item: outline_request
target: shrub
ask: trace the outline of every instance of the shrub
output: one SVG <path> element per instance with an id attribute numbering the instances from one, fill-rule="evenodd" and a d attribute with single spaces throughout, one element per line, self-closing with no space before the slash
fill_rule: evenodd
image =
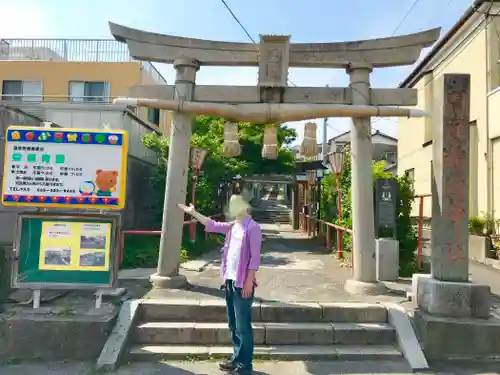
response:
<path id="1" fill-rule="evenodd" d="M 206 215 L 222 214 L 226 200 L 226 193 L 230 188 L 232 179 L 238 175 L 244 176 L 254 174 L 289 174 L 295 169 L 294 153 L 288 147 L 296 137 L 296 131 L 282 124 L 278 130 L 279 151 L 276 160 L 262 159 L 261 154 L 264 130 L 264 125 L 238 122 L 239 138 L 242 148 L 242 154 L 236 157 L 227 157 L 223 155 L 224 133 L 224 119 L 210 116 L 198 116 L 193 119 L 191 142 L 191 147 L 201 147 L 209 151 L 202 168 L 196 187 L 196 202 L 193 202 L 199 211 Z M 169 140 L 156 133 L 151 133 L 143 136 L 142 143 L 157 154 L 159 163 L 156 174 L 151 178 L 150 182 L 157 192 L 156 196 L 148 199 L 156 199 L 154 213 L 158 228 L 161 224 L 167 165 L 169 150 Z M 125 252 L 123 267 L 153 267 L 157 265 L 159 237 L 132 236 L 126 239 L 126 247 L 131 249 Z M 203 232 L 194 247 L 190 242 L 187 227 L 185 227 L 181 252 L 181 262 L 199 255 L 211 246 L 213 241 L 205 242 Z M 191 202 L 193 182 L 193 172 L 190 168 L 188 172 L 188 181 L 186 195 L 186 202 Z"/>
<path id="2" fill-rule="evenodd" d="M 417 236 L 415 228 L 411 225 L 411 212 L 414 199 L 414 192 L 412 187 L 412 183 L 407 177 L 403 176 L 397 178 L 398 184 L 398 196 L 396 237 L 399 242 L 400 258 L 399 271 L 401 276 L 408 276 L 416 271 L 416 259 L 415 252 L 417 245 Z M 321 211 L 322 215 L 322 219 L 332 222 L 347 228 L 352 228 L 351 187 L 351 165 L 350 154 L 347 153 L 344 164 L 343 172 L 341 176 L 342 212 L 342 218 L 337 217 L 337 205 L 336 176 L 332 174 L 327 175 L 322 181 Z M 384 171 L 384 162 L 373 162 L 373 180 L 375 184 L 376 179 L 394 177 L 389 173 Z M 352 240 L 351 236 L 344 235 L 344 250 L 349 251 L 352 247 Z"/>
<path id="3" fill-rule="evenodd" d="M 485 235 L 486 223 L 487 225 L 486 220 L 484 217 L 480 217 L 476 216 L 477 217 L 472 217 L 470 218 L 468 223 L 469 233 L 475 235 L 479 236 L 483 236 Z"/>

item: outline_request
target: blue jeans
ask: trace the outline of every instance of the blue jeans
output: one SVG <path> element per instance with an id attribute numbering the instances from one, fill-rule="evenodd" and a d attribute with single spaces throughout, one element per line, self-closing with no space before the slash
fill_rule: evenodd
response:
<path id="1" fill-rule="evenodd" d="M 225 295 L 227 308 L 228 322 L 229 328 L 231 333 L 234 350 L 231 360 L 237 367 L 246 370 L 252 370 L 252 361 L 254 346 L 253 341 L 252 318 L 252 311 L 253 295 L 246 299 L 242 298 L 242 289 L 235 287 L 233 280 L 226 280 L 225 287 Z"/>

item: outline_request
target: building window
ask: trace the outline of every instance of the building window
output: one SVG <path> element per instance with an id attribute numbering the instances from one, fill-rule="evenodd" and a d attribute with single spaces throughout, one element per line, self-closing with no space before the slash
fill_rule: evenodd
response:
<path id="1" fill-rule="evenodd" d="M 5 80 L 4 80 L 2 84 L 2 100 L 6 100 L 10 101 L 14 100 L 25 101 L 31 101 L 38 102 L 42 101 L 42 83 L 39 81 L 6 80 Z"/>
<path id="2" fill-rule="evenodd" d="M 160 122 L 160 110 L 155 108 L 148 108 L 147 117 L 148 121 L 158 126 L 159 126 Z"/>
<path id="3" fill-rule="evenodd" d="M 83 81 L 69 81 L 69 102 L 90 102 L 105 103 L 109 102 L 109 86 L 107 82 L 99 81 L 93 81 L 89 82 Z"/>

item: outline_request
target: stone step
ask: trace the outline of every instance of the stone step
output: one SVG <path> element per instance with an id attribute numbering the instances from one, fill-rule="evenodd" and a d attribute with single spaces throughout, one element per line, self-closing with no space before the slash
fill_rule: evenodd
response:
<path id="1" fill-rule="evenodd" d="M 254 351 L 254 358 L 259 359 L 282 360 L 343 360 L 347 361 L 378 360 L 393 360 L 402 358 L 402 354 L 395 346 L 387 345 L 370 345 L 366 346 L 346 345 L 293 345 L 289 346 L 285 345 L 277 346 L 255 346 Z M 162 360 L 182 360 L 226 358 L 232 354 L 233 350 L 233 346 L 204 346 L 170 345 L 144 346 L 140 345 L 132 347 L 129 353 L 129 359 L 137 361 Z"/>
<path id="2" fill-rule="evenodd" d="M 301 322 L 316 323 L 323 322 L 346 323 L 387 323 L 387 309 L 380 304 L 372 303 L 358 303 L 354 302 L 346 303 L 327 302 L 311 303 L 300 302 L 294 303 L 266 302 L 255 301 L 252 307 L 252 322 L 276 322 L 280 323 Z M 158 300 L 144 300 L 140 307 L 141 321 L 146 322 L 227 322 L 225 301 L 221 299 L 215 300 L 197 300 L 193 299 L 173 300 Z"/>
<path id="3" fill-rule="evenodd" d="M 370 345 L 375 344 L 382 345 L 395 343 L 395 329 L 387 323 L 254 323 L 254 345 L 331 345 L 335 344 L 342 345 Z M 138 325 L 135 330 L 135 337 L 134 342 L 141 344 L 178 344 L 201 345 L 230 345 L 232 341 L 230 332 L 227 323 L 161 322 L 150 322 Z"/>

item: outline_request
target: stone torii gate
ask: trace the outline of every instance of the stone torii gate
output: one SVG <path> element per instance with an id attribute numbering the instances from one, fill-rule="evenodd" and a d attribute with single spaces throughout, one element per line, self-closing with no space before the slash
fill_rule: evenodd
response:
<path id="1" fill-rule="evenodd" d="M 376 281 L 372 170 L 371 116 L 422 116 L 426 114 L 415 110 L 383 106 L 413 106 L 417 104 L 417 91 L 413 89 L 371 89 L 369 77 L 373 68 L 409 65 L 417 60 L 423 48 L 431 45 L 439 38 L 440 28 L 404 36 L 342 43 L 290 43 L 290 36 L 261 35 L 260 44 L 223 42 L 187 38 L 151 33 L 110 23 L 111 32 L 117 41 L 127 43 L 131 56 L 136 59 L 173 64 L 176 71 L 176 85 L 147 85 L 131 87 L 130 97 L 147 99 L 124 99 L 120 101 L 133 105 L 174 110 L 170 138 L 170 155 L 168 161 L 161 242 L 157 273 L 150 278 L 156 288 L 178 287 L 187 281 L 178 272 L 183 219 L 177 210 L 176 204 L 185 202 L 192 118 L 193 114 L 217 115 L 233 121 L 248 121 L 256 123 L 285 122 L 332 116 L 352 117 L 351 136 L 354 275 L 344 286 L 351 293 L 377 294 L 385 289 Z M 225 86 L 195 86 L 196 72 L 203 66 L 255 66 L 259 68 L 258 85 L 249 87 Z M 314 87 L 287 87 L 289 67 L 331 68 L 345 68 L 350 77 L 350 88 Z"/>

